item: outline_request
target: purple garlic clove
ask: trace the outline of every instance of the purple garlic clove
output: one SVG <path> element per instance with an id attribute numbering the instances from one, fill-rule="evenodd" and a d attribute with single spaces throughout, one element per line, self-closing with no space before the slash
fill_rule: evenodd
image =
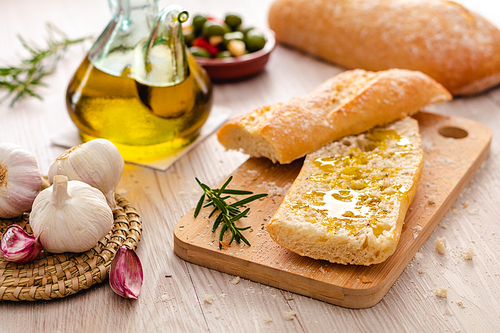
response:
<path id="1" fill-rule="evenodd" d="M 17 263 L 27 263 L 32 261 L 38 257 L 42 250 L 42 247 L 39 239 L 29 235 L 23 230 L 23 228 L 16 224 L 12 224 L 5 231 L 0 240 L 0 252 L 7 261 Z"/>
<path id="2" fill-rule="evenodd" d="M 135 252 L 125 246 L 121 246 L 118 250 L 113 259 L 111 264 L 109 278 L 110 285 L 115 293 L 125 298 L 132 298 L 137 299 L 139 295 L 143 281 L 143 275 L 142 266 L 139 258 Z"/>

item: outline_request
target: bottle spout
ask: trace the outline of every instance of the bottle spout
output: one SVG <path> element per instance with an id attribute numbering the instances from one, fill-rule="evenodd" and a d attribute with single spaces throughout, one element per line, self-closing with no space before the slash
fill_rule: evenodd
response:
<path id="1" fill-rule="evenodd" d="M 136 50 L 135 71 L 135 80 L 141 83 L 152 86 L 169 86 L 178 84 L 184 81 L 189 75 L 189 68 L 183 33 L 182 32 L 182 23 L 188 20 L 188 12 L 178 5 L 169 5 L 160 12 L 154 22 L 150 35 L 144 42 L 139 44 Z"/>

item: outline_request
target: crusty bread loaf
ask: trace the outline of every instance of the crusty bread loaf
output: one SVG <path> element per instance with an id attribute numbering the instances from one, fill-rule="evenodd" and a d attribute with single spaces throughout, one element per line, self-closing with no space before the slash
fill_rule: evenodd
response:
<path id="1" fill-rule="evenodd" d="M 420 71 L 427 74 L 439 82 L 453 94 L 460 95 L 477 93 L 500 83 L 500 30 L 479 15 L 469 11 L 459 4 L 445 0 L 276 0 L 271 6 L 269 14 L 269 27 L 275 31 L 278 41 L 340 65 L 346 68 L 359 68 L 376 71 L 394 68 L 401 68 Z"/>
<path id="2" fill-rule="evenodd" d="M 367 72 L 363 70 L 354 70 L 345 72 L 326 81 L 306 96 L 293 98 L 287 102 L 260 108 L 234 119 L 223 125 L 217 134 L 220 142 L 228 149 L 238 149 L 254 157 L 265 157 L 283 164 L 288 163 L 318 149 L 324 145 L 347 135 L 358 134 L 378 125 L 382 125 L 415 113 L 423 106 L 448 100 L 452 97 L 440 84 L 420 72 L 394 69 L 380 72 Z"/>
<path id="3" fill-rule="evenodd" d="M 300 172 L 277 211 L 266 227 L 271 237 L 280 245 L 301 255 L 342 264 L 371 265 L 384 261 L 393 253 L 399 240 L 406 212 L 416 192 L 423 164 L 423 157 L 417 120 L 408 117 L 383 127 L 378 127 L 359 135 L 346 137 L 330 144 L 307 156 Z"/>

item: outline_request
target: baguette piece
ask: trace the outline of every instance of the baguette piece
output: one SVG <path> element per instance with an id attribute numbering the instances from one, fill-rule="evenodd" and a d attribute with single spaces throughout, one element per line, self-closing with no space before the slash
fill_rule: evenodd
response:
<path id="1" fill-rule="evenodd" d="M 220 143 L 228 149 L 238 149 L 254 157 L 265 157 L 285 165 L 318 149 L 324 145 L 347 135 L 359 134 L 375 126 L 389 123 L 415 113 L 423 106 L 452 99 L 449 92 L 428 76 L 415 71 L 393 69 L 380 72 L 369 72 L 362 70 L 353 70 L 342 73 L 326 81 L 306 96 L 293 98 L 287 102 L 259 108 L 232 120 L 221 127 L 217 134 Z"/>
<path id="2" fill-rule="evenodd" d="M 330 144 L 307 156 L 300 172 L 277 211 L 266 227 L 269 234 L 280 245 L 300 255 L 342 264 L 368 265 L 380 263 L 388 258 L 394 251 L 399 240 L 406 212 L 415 195 L 423 165 L 423 155 L 417 121 L 408 117 L 383 127 L 378 127 L 356 136 L 349 136 Z"/>
<path id="3" fill-rule="evenodd" d="M 275 32 L 278 41 L 347 68 L 359 68 L 376 71 L 392 68 L 401 68 L 420 71 L 432 77 L 455 95 L 466 95 L 481 92 L 500 83 L 500 30 L 481 16 L 470 11 L 458 4 L 448 0 L 276 0 L 271 6 L 268 19 L 270 28 Z"/>

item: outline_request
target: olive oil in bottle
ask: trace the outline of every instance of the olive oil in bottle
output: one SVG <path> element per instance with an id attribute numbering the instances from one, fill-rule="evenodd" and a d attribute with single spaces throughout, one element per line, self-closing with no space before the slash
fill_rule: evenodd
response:
<path id="1" fill-rule="evenodd" d="M 87 141 L 97 138 L 104 138 L 112 141 L 126 160 L 142 160 L 167 155 L 184 147 L 194 140 L 209 114 L 212 102 L 212 86 L 192 56 L 189 56 L 190 73 L 188 77 L 180 83 L 172 86 L 156 87 L 142 84 L 127 76 L 113 76 L 98 69 L 86 58 L 79 67 L 69 85 L 66 98 L 68 110 L 71 118 L 80 131 L 82 140 Z"/>
<path id="2" fill-rule="evenodd" d="M 129 161 L 143 161 L 158 158 L 172 153 L 186 146 L 196 138 L 201 127 L 207 119 L 212 105 L 212 86 L 206 73 L 196 62 L 186 49 L 183 37 L 181 24 L 187 20 L 189 14 L 179 5 L 169 5 L 158 13 L 156 0 L 117 0 L 112 20 L 94 44 L 69 83 L 66 98 L 69 115 L 78 128 L 83 142 L 98 138 L 106 138 L 115 144 L 124 158 Z"/>

